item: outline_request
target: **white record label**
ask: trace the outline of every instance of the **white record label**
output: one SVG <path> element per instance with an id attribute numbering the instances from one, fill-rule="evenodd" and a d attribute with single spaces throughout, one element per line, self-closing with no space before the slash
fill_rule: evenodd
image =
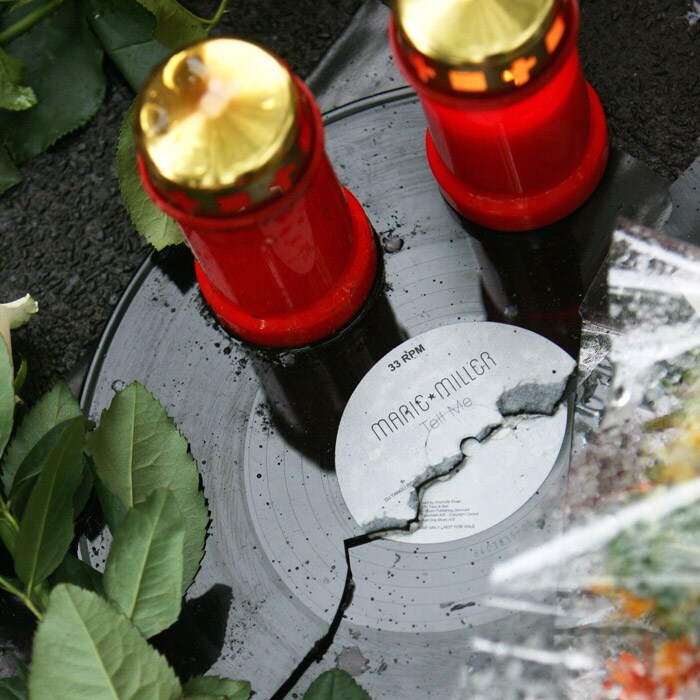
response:
<path id="1" fill-rule="evenodd" d="M 561 399 L 575 363 L 569 355 L 546 339 L 527 330 L 501 324 L 481 322 L 444 326 L 413 337 L 384 357 L 364 378 L 351 397 L 341 420 L 336 445 L 336 470 L 342 494 L 353 517 L 366 532 L 405 527 L 407 522 L 416 518 L 418 509 L 417 488 L 431 480 L 421 496 L 421 523 L 412 533 L 395 531 L 390 538 L 413 543 L 446 542 L 481 533 L 512 515 L 535 495 L 560 457 L 567 427 L 567 406 Z"/>

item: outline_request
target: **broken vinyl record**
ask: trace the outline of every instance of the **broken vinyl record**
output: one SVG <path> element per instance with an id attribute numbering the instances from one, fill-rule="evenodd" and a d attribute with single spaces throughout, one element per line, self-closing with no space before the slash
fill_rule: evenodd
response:
<path id="1" fill-rule="evenodd" d="M 182 675 L 209 671 L 225 677 L 250 679 L 259 698 L 282 697 L 296 685 L 303 690 L 320 670 L 338 665 L 356 674 L 372 698 L 453 697 L 478 657 L 469 650 L 470 634 L 484 626 L 501 638 L 516 638 L 527 631 L 527 618 L 489 605 L 488 575 L 495 563 L 558 528 L 571 434 L 571 412 L 561 397 L 574 364 L 564 351 L 532 332 L 485 321 L 489 286 L 463 224 L 442 200 L 423 155 L 424 121 L 417 99 L 405 89 L 363 100 L 331 113 L 326 126 L 327 149 L 341 180 L 360 199 L 383 244 L 388 300 L 410 339 L 378 364 L 352 398 L 341 424 L 335 470 L 328 461 L 290 447 L 276 428 L 247 352 L 217 324 L 200 297 L 187 249 L 151 257 L 133 280 L 105 333 L 86 382 L 82 403 L 96 420 L 118 389 L 137 379 L 157 397 L 189 441 L 200 470 L 211 516 L 205 556 L 180 621 L 159 643 Z M 452 476 L 426 489 L 440 494 L 425 512 L 434 526 L 407 532 L 375 533 L 415 516 L 415 492 L 425 480 Z M 559 388 L 549 415 L 516 389 L 553 383 Z M 469 471 L 459 467 L 465 454 L 479 465 L 481 487 L 490 479 L 495 490 L 481 489 L 478 505 L 468 503 Z M 84 554 L 100 566 L 109 547 L 102 536 L 85 543 Z M 611 195 L 599 209 L 601 220 L 613 220 L 623 193 L 610 186 Z M 635 172 L 618 159 L 612 183 L 635 181 Z M 494 459 L 509 477 L 493 478 Z M 489 452 L 499 439 L 508 445 L 504 453 Z M 518 459 L 518 447 L 541 458 Z M 471 424 L 461 422 L 478 409 L 483 413 Z M 314 653 L 316 641 L 324 639 L 325 653 Z M 531 427 L 533 420 L 546 422 L 545 429 Z M 514 404 L 502 403 L 510 388 Z M 307 672 L 304 660 L 319 660 Z M 187 635 L 186 651 L 176 643 Z"/>

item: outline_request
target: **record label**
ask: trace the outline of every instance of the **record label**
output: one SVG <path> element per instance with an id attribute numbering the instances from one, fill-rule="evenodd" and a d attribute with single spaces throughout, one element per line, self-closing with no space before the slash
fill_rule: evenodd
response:
<path id="1" fill-rule="evenodd" d="M 389 538 L 414 543 L 444 543 L 480 533 L 507 519 L 534 496 L 556 464 L 566 437 L 567 407 L 561 399 L 575 363 L 569 355 L 544 338 L 526 330 L 496 323 L 461 323 L 434 329 L 412 338 L 387 355 L 367 374 L 351 397 L 341 420 L 336 446 L 336 469 L 341 492 L 354 519 L 365 532 L 401 529 L 418 516 L 418 490 L 425 485 L 421 503 L 421 519 L 414 531 L 388 533 Z"/>

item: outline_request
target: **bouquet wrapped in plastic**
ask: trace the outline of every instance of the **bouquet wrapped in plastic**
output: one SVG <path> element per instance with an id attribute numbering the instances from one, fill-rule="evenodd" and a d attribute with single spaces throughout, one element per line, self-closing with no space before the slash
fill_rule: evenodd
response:
<path id="1" fill-rule="evenodd" d="M 566 526 L 560 535 L 501 564 L 493 571 L 494 604 L 531 615 L 533 634 L 515 644 L 484 637 L 474 639 L 474 650 L 484 653 L 484 663 L 470 675 L 470 689 L 475 697 L 616 698 L 627 700 L 700 698 L 700 250 L 679 241 L 632 225 L 623 225 L 614 232 L 610 253 L 582 308 L 583 334 L 573 452 L 565 509 Z"/>

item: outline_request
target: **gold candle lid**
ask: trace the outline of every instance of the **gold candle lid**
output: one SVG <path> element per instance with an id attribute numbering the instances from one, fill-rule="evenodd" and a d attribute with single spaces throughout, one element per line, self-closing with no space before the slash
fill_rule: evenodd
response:
<path id="1" fill-rule="evenodd" d="M 203 214 L 229 213 L 262 203 L 280 194 L 301 176 L 305 159 L 298 141 L 297 111 L 299 96 L 293 77 L 281 62 L 258 46 L 240 40 L 224 38 L 199 42 L 175 54 L 148 78 L 138 97 L 135 125 L 137 144 L 152 183 L 163 196 L 194 213 Z"/>
<path id="2" fill-rule="evenodd" d="M 565 7 L 567 0 L 393 0 L 393 11 L 399 48 L 418 80 L 438 89 L 452 93 L 492 93 L 521 87 L 548 64 L 566 31 Z"/>

